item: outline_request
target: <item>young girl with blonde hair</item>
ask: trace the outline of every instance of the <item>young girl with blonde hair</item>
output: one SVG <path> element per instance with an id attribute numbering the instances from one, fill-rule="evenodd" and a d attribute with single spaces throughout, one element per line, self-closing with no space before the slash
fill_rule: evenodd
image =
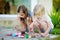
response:
<path id="1" fill-rule="evenodd" d="M 45 13 L 45 9 L 44 6 L 43 6 L 39 4 L 38 4 L 34 7 L 34 11 L 33 22 L 30 24 L 29 33 L 32 31 L 34 34 L 34 28 L 36 28 L 41 36 L 46 37 L 50 34 L 49 33 L 53 27 L 52 21 L 51 20 L 49 16 L 47 16 L 49 15 Z"/>

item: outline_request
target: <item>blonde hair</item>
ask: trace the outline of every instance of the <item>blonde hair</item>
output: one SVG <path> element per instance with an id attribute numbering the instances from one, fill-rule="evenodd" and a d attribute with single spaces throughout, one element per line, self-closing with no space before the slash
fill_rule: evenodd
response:
<path id="1" fill-rule="evenodd" d="M 45 11 L 45 7 L 39 4 L 35 4 L 37 5 L 35 6 L 33 12 L 34 10 L 34 16 L 35 14 L 35 13 L 39 13 L 41 8 L 44 10 L 42 11 Z M 44 12 L 44 14 L 45 14 L 45 13 Z"/>

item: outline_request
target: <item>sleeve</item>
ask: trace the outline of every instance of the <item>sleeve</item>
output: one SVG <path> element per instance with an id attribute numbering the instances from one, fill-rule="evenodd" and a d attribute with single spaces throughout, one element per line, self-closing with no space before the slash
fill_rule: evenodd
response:
<path id="1" fill-rule="evenodd" d="M 48 15 L 46 16 L 46 20 L 49 24 L 50 23 L 49 27 L 50 25 L 53 30 L 54 26 L 52 22 L 50 17 Z"/>

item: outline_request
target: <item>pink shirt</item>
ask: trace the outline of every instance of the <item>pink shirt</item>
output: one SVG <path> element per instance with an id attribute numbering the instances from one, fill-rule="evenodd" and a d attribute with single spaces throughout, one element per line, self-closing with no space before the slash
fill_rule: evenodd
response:
<path id="1" fill-rule="evenodd" d="M 53 30 L 54 27 L 52 23 L 51 19 L 47 14 L 43 16 L 38 19 L 38 18 L 33 19 L 34 22 L 38 22 L 40 25 L 40 26 L 44 27 L 42 26 L 47 26 L 48 28 L 47 24 L 48 25 L 47 23 L 50 23 L 49 27 L 50 26 Z"/>

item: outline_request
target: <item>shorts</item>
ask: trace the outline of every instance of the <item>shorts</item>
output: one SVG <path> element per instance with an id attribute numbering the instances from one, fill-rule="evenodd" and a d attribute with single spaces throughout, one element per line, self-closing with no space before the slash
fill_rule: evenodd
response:
<path id="1" fill-rule="evenodd" d="M 43 34 L 45 32 L 44 29 L 40 29 L 40 30 Z M 52 29 L 50 29 L 49 33 L 53 32 L 52 31 Z"/>

